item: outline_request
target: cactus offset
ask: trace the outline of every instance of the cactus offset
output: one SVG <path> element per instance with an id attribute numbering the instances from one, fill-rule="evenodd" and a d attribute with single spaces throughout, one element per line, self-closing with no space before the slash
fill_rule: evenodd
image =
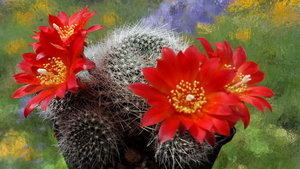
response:
<path id="1" fill-rule="evenodd" d="M 158 142 L 156 139 L 154 142 L 154 146 L 153 146 L 155 153 L 155 158 L 159 165 L 165 168 L 172 169 L 197 168 L 201 165 L 202 162 L 208 161 L 207 156 L 208 154 L 213 152 L 213 147 L 212 147 L 205 141 L 201 144 L 197 141 L 187 132 L 186 132 L 181 136 L 177 135 L 171 140 L 161 144 L 157 144 Z"/>

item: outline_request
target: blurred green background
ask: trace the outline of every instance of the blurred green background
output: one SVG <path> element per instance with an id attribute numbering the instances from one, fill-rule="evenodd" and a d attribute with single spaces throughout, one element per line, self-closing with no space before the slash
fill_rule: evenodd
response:
<path id="1" fill-rule="evenodd" d="M 223 147 L 213 169 L 300 169 L 300 143 L 299 139 L 300 129 L 300 75 L 300 2 L 296 0 L 237 0 L 231 2 L 222 14 L 215 17 L 212 24 L 197 22 L 194 34 L 183 34 L 190 40 L 191 44 L 196 44 L 201 50 L 199 42 L 194 40 L 195 37 L 205 37 L 211 42 L 220 42 L 227 40 L 232 47 L 243 46 L 248 54 L 248 59 L 256 62 L 260 65 L 260 69 L 266 74 L 265 79 L 261 84 L 270 88 L 275 92 L 275 97 L 267 100 L 273 105 L 273 113 L 268 111 L 264 114 L 251 107 L 251 121 L 249 127 L 245 130 L 240 122 L 237 126 L 238 130 L 232 141 Z M 151 12 L 159 8 L 163 0 L 34 0 L 6 0 L 0 3 L 0 116 L 0 168 L 7 169 L 29 168 L 62 169 L 66 168 L 65 160 L 59 153 L 59 149 L 55 146 L 56 140 L 52 135 L 50 124 L 33 112 L 26 120 L 22 115 L 22 107 L 30 97 L 11 99 L 11 95 L 20 85 L 15 83 L 11 76 L 19 72 L 17 65 L 22 59 L 21 54 L 32 51 L 28 44 L 35 42 L 30 36 L 35 34 L 31 31 L 37 31 L 37 26 L 48 24 L 48 13 L 56 15 L 60 10 L 70 14 L 80 11 L 84 6 L 89 5 L 89 11 L 99 11 L 88 24 L 102 24 L 106 29 L 89 33 L 89 43 L 94 43 L 106 37 L 108 31 L 127 23 L 134 23 L 148 16 Z"/>

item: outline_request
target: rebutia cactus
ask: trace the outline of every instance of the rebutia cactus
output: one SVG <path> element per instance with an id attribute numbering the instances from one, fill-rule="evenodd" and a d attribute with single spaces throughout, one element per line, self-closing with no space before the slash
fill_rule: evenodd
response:
<path id="1" fill-rule="evenodd" d="M 53 122 L 53 128 L 58 139 L 58 144 L 70 168 L 102 168 L 117 155 L 118 157 L 118 146 L 122 145 L 122 141 L 119 137 L 123 135 L 114 127 L 118 124 L 112 124 L 112 117 L 106 116 L 101 109 L 101 107 L 97 107 L 93 104 L 94 102 L 91 98 L 84 97 L 89 95 L 91 93 L 81 92 L 76 94 L 71 93 L 67 93 L 66 98 L 60 99 L 59 101 L 53 100 L 50 106 L 51 108 L 46 114 L 48 119 Z"/>
<path id="2" fill-rule="evenodd" d="M 167 47 L 171 48 L 175 51 L 184 50 L 188 47 L 188 43 L 177 33 L 163 28 L 151 28 L 137 24 L 133 26 L 125 26 L 115 30 L 109 35 L 107 39 L 102 41 L 97 44 L 86 49 L 85 54 L 88 58 L 96 63 L 96 68 L 77 74 L 81 81 L 85 84 L 79 93 L 75 93 L 67 92 L 66 97 L 59 100 L 54 99 L 51 103 L 46 114 L 46 118 L 52 122 L 54 130 L 58 139 L 59 146 L 70 168 L 101 168 L 116 167 L 116 161 L 122 160 L 122 156 L 126 156 L 126 151 L 132 147 L 147 151 L 155 157 L 158 164 L 163 168 L 182 168 L 190 164 L 196 164 L 201 162 L 212 149 L 205 141 L 202 145 L 196 141 L 187 133 L 182 136 L 177 136 L 172 140 L 160 145 L 157 144 L 157 132 L 155 128 L 140 128 L 140 122 L 142 115 L 149 107 L 145 100 L 137 96 L 126 87 L 131 84 L 136 83 L 146 83 L 140 70 L 146 67 L 155 66 L 157 59 L 161 58 L 161 51 L 162 47 Z"/>

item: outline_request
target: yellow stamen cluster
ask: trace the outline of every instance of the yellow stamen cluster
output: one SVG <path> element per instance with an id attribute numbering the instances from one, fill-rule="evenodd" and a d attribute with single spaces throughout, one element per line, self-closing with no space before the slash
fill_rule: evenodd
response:
<path id="1" fill-rule="evenodd" d="M 237 69 L 231 65 L 224 64 L 225 69 L 228 69 L 232 70 Z"/>
<path id="2" fill-rule="evenodd" d="M 193 81 L 193 83 L 187 82 L 183 80 L 181 80 L 174 90 L 171 90 L 171 95 L 166 98 L 168 98 L 170 103 L 173 105 L 177 112 L 191 114 L 191 113 L 195 113 L 200 109 L 202 108 L 202 105 L 206 103 L 206 98 L 204 94 L 205 92 L 203 88 L 204 87 L 198 87 L 200 82 L 198 81 Z"/>
<path id="3" fill-rule="evenodd" d="M 74 34 L 74 30 L 77 25 L 78 27 L 78 24 L 75 24 L 68 26 L 67 25 L 63 27 L 60 27 L 54 23 L 53 26 L 58 32 L 60 36 L 61 39 L 64 39 L 69 37 Z"/>
<path id="4" fill-rule="evenodd" d="M 246 83 L 251 80 L 250 75 L 245 75 L 241 73 L 240 72 L 237 76 L 237 77 L 240 81 L 234 84 L 232 83 L 228 85 L 225 86 L 226 90 L 231 93 L 240 93 L 246 91 L 247 85 Z M 234 82 L 237 80 L 232 81 Z"/>
<path id="5" fill-rule="evenodd" d="M 40 80 L 40 84 L 43 85 L 57 85 L 61 84 L 65 82 L 67 77 L 67 68 L 60 58 L 52 57 L 53 58 L 48 58 L 48 63 L 43 64 L 43 68 L 36 70 L 40 73 L 36 78 Z"/>

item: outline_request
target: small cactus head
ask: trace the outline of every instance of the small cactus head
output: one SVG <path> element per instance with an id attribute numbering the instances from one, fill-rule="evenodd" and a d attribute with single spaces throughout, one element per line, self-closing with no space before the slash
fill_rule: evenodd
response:
<path id="1" fill-rule="evenodd" d="M 208 162 L 207 155 L 213 152 L 213 147 L 205 141 L 201 144 L 196 140 L 187 132 L 186 131 L 183 135 L 179 136 L 177 133 L 173 139 L 168 141 L 161 144 L 157 144 L 157 136 L 154 142 L 154 144 L 155 158 L 159 165 L 162 167 L 170 169 L 181 169 L 195 167 L 199 168 L 202 162 Z"/>
<path id="2" fill-rule="evenodd" d="M 105 110 L 102 110 L 97 104 L 99 98 L 91 97 L 91 93 L 96 92 L 91 88 L 89 87 L 85 90 L 81 91 L 78 93 L 72 93 L 70 92 L 66 93 L 66 97 L 58 100 L 53 100 L 48 108 L 46 113 L 40 113 L 52 123 L 53 129 L 58 140 L 58 146 L 60 147 L 61 151 L 65 158 L 67 163 L 70 168 L 104 168 L 115 160 L 119 158 L 119 147 L 123 145 L 121 138 L 123 134 L 118 129 L 120 125 L 115 117 L 107 115 Z"/>
<path id="3" fill-rule="evenodd" d="M 113 161 L 119 154 L 119 147 L 118 147 L 121 142 L 120 137 L 121 133 L 115 128 L 111 120 L 106 116 L 101 115 L 101 110 L 92 108 L 88 109 L 84 109 L 64 117 L 60 124 L 60 130 L 58 135 L 59 139 L 58 144 L 61 149 L 62 153 L 65 157 L 68 164 L 73 168 L 105 168 L 105 166 Z"/>

